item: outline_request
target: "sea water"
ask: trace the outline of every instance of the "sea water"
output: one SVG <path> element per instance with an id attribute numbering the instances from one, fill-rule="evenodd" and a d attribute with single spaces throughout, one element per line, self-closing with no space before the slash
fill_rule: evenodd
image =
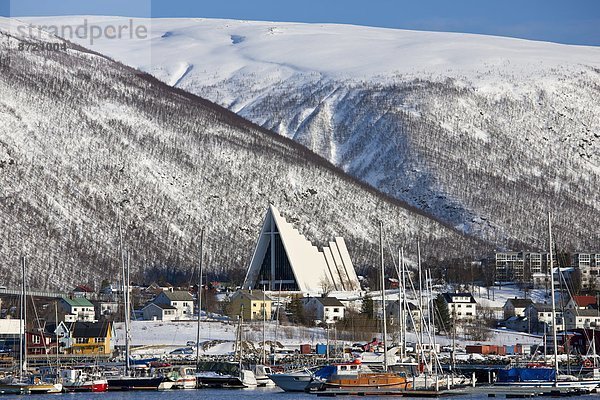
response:
<path id="1" fill-rule="evenodd" d="M 146 391 L 91 393 L 50 394 L 42 395 L 28 395 L 24 396 L 14 395 L 0 396 L 0 400 L 16 399 L 23 400 L 27 399 L 36 400 L 46 399 L 65 400 L 132 400 L 136 399 L 145 400 L 183 400 L 192 399 L 225 400 L 235 399 L 246 400 L 261 400 L 284 399 L 292 400 L 299 399 L 307 399 L 316 400 L 321 398 L 314 394 L 300 393 L 286 393 L 277 388 L 249 388 L 247 389 L 210 389 L 188 390 Z M 438 399 L 460 399 L 479 400 L 488 399 L 487 393 L 483 389 L 481 393 L 475 394 L 456 395 L 448 397 L 441 397 Z M 411 399 L 410 397 L 390 396 L 372 396 L 378 399 Z M 574 398 L 589 400 L 593 397 L 597 399 L 597 395 L 575 396 Z M 338 396 L 338 398 L 348 399 L 353 397 L 358 399 L 358 396 Z"/>

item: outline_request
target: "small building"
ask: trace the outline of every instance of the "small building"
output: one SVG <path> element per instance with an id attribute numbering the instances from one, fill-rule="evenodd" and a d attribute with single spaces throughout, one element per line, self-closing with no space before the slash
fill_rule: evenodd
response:
<path id="1" fill-rule="evenodd" d="M 92 297 L 95 293 L 93 289 L 86 285 L 78 285 L 73 289 L 72 293 L 74 297 L 83 297 L 88 298 Z"/>
<path id="2" fill-rule="evenodd" d="M 237 290 L 230 298 L 229 311 L 229 315 L 234 318 L 238 316 L 243 309 L 243 320 L 262 320 L 264 314 L 266 319 L 270 321 L 272 314 L 272 300 L 261 291 L 259 290 Z"/>
<path id="3" fill-rule="evenodd" d="M 530 333 L 544 333 L 551 332 L 552 326 L 556 325 L 556 330 L 564 330 L 564 322 L 562 312 L 556 310 L 556 316 L 557 320 L 555 325 L 552 319 L 552 309 L 551 305 L 543 303 L 532 303 L 525 309 L 525 316 L 531 320 L 531 329 Z"/>
<path id="4" fill-rule="evenodd" d="M 55 334 L 51 332 L 43 331 L 36 332 L 32 331 L 30 332 L 26 332 L 27 354 L 30 355 L 36 355 L 57 354 L 57 339 Z"/>
<path id="5" fill-rule="evenodd" d="M 156 296 L 152 302 L 158 305 L 167 305 L 175 308 L 175 315 L 174 320 L 188 319 L 192 319 L 194 314 L 194 300 L 191 294 L 186 291 L 163 291 L 158 295 Z"/>
<path id="6" fill-rule="evenodd" d="M 569 309 L 565 311 L 565 324 L 567 330 L 574 329 L 582 329 L 600 327 L 600 311 L 595 309 Z"/>
<path id="7" fill-rule="evenodd" d="M 332 324 L 344 318 L 345 312 L 345 306 L 336 297 L 307 297 L 302 299 L 302 302 L 305 314 L 314 316 L 317 323 L 323 322 L 327 324 Z"/>
<path id="8" fill-rule="evenodd" d="M 75 322 L 68 325 L 70 340 L 70 346 L 67 350 L 68 354 L 81 355 L 109 355 L 112 351 L 112 340 L 113 334 L 111 321 L 102 321 L 100 322 Z"/>
<path id="9" fill-rule="evenodd" d="M 95 307 L 95 312 L 99 319 L 105 319 L 114 320 L 114 318 L 119 312 L 120 306 L 118 302 L 109 300 L 101 300 L 99 301 L 94 301 L 93 303 Z"/>
<path id="10" fill-rule="evenodd" d="M 407 329 L 412 330 L 418 329 L 420 325 L 421 319 L 421 314 L 419 308 L 413 303 L 407 301 L 405 306 L 410 310 L 410 314 L 406 313 L 405 315 L 406 321 L 406 325 Z M 402 310 L 402 306 L 401 301 L 395 300 L 386 303 L 386 309 L 388 321 L 389 321 L 396 325 L 400 325 L 396 321 L 397 321 Z"/>
<path id="11" fill-rule="evenodd" d="M 598 308 L 597 305 L 598 302 L 596 296 L 582 295 L 576 295 L 572 297 L 566 305 L 566 309 L 575 310 L 575 309 L 584 310 L 582 309 Z"/>
<path id="12" fill-rule="evenodd" d="M 78 321 L 91 322 L 96 322 L 94 306 L 89 300 L 83 297 L 67 298 L 63 297 L 60 301 L 60 307 L 65 313 L 64 321 L 69 323 Z"/>
<path id="13" fill-rule="evenodd" d="M 150 303 L 142 309 L 143 319 L 146 320 L 151 320 L 170 321 L 175 320 L 176 316 L 177 309 L 170 305 L 164 304 Z"/>
<path id="14" fill-rule="evenodd" d="M 517 317 L 525 317 L 525 309 L 534 302 L 530 299 L 520 299 L 516 297 L 512 299 L 508 299 L 505 303 L 503 307 L 503 318 L 506 319 L 516 316 Z"/>
<path id="15" fill-rule="evenodd" d="M 443 297 L 448 307 L 450 318 L 456 321 L 461 320 L 471 320 L 476 318 L 477 307 L 477 303 L 471 293 L 465 293 L 443 293 Z"/>

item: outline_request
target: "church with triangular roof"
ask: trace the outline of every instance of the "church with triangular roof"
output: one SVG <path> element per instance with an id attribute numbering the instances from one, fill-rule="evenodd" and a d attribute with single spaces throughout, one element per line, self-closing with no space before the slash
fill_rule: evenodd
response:
<path id="1" fill-rule="evenodd" d="M 251 262 L 244 283 L 244 289 L 260 289 L 264 288 L 269 291 L 276 291 L 312 293 L 321 293 L 326 291 L 360 291 L 359 281 L 343 238 L 337 237 L 321 250 L 316 247 L 283 218 L 275 206 L 270 205 L 265 216 L 263 224 Z"/>

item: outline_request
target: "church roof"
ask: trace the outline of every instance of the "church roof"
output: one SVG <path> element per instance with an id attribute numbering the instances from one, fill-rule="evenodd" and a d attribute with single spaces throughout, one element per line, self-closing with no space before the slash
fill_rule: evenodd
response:
<path id="1" fill-rule="evenodd" d="M 270 205 L 265 217 L 259 238 L 244 283 L 244 288 L 260 288 L 265 284 L 269 285 L 269 290 L 278 290 L 278 285 L 283 282 L 294 282 L 297 291 L 312 293 L 322 292 L 324 286 L 337 291 L 353 291 L 360 290 L 359 282 L 343 238 L 338 237 L 321 251 L 308 240 L 291 224 L 286 221 L 275 206 Z M 274 278 L 272 274 L 272 267 L 276 270 Z M 271 255 L 275 254 L 274 260 Z"/>

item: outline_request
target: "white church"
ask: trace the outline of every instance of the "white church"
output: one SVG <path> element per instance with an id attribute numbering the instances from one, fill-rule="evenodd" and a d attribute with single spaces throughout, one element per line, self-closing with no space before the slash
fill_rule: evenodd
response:
<path id="1" fill-rule="evenodd" d="M 244 288 L 259 289 L 264 288 L 269 291 L 300 292 L 307 294 L 321 294 L 326 287 L 329 291 L 342 292 L 353 292 L 360 291 L 360 284 L 343 238 L 337 237 L 326 246 L 320 250 L 309 241 L 282 217 L 275 206 L 270 205 L 265 217 L 262 228 L 244 283 Z"/>

